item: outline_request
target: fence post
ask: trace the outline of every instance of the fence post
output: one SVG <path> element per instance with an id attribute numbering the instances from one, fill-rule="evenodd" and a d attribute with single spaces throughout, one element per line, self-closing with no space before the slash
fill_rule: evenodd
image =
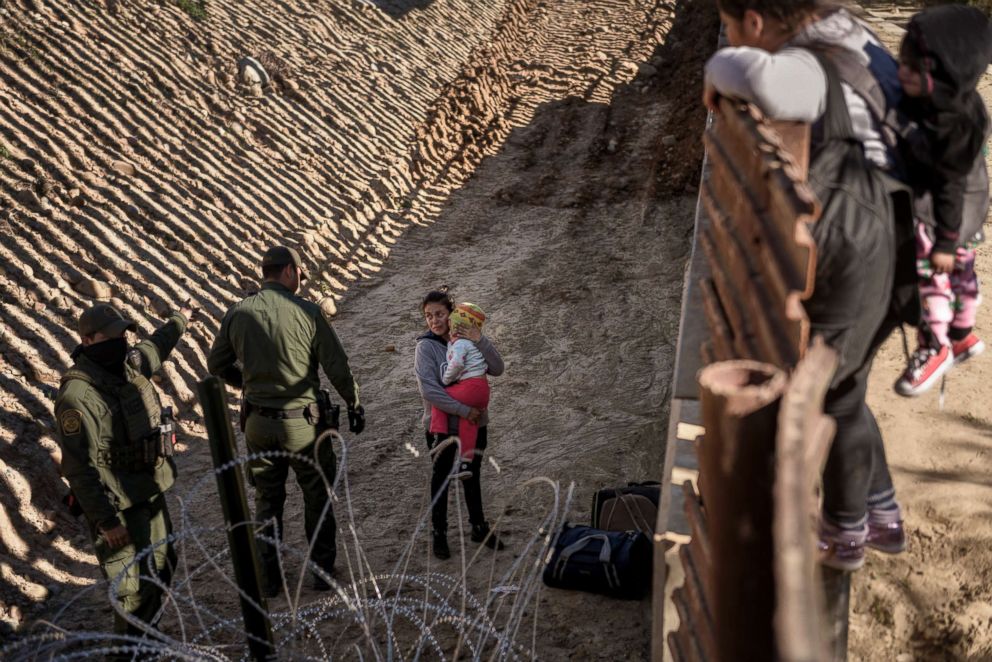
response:
<path id="1" fill-rule="evenodd" d="M 837 353 L 817 338 L 794 372 L 780 408 L 776 455 L 774 542 L 777 598 L 775 624 L 778 660 L 782 662 L 826 662 L 834 658 L 828 650 L 833 636 L 827 630 L 827 618 L 814 532 L 811 523 L 819 512 L 815 489 L 835 431 L 835 422 L 823 413 L 823 402 L 838 362 Z"/>
<path id="2" fill-rule="evenodd" d="M 233 463 L 237 456 L 234 433 L 228 414 L 223 383 L 215 376 L 198 382 L 198 391 L 214 462 L 221 505 L 224 516 L 236 581 L 242 592 L 240 599 L 243 618 L 251 658 L 257 662 L 275 658 L 275 648 L 265 599 L 261 594 L 261 579 L 255 542 L 242 474 Z"/>
<path id="3" fill-rule="evenodd" d="M 766 660 L 774 648 L 773 615 L 775 606 L 772 533 L 775 433 L 779 404 L 787 382 L 784 372 L 770 365 L 752 361 L 727 361 L 712 364 L 700 371 L 699 380 L 705 435 L 698 449 L 700 469 L 699 487 L 706 515 L 711 551 L 711 584 L 720 587 L 713 599 L 712 611 L 719 660 Z"/>
<path id="4" fill-rule="evenodd" d="M 826 612 L 831 658 L 834 662 L 845 662 L 847 658 L 851 573 L 821 566 L 821 570 L 826 604 Z"/>

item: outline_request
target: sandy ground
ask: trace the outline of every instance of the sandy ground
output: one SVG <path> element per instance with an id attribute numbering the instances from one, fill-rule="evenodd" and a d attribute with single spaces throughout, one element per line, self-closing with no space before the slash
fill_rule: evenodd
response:
<path id="1" fill-rule="evenodd" d="M 507 3 L 490 3 L 480 11 L 466 13 L 464 4 L 447 1 L 391 13 L 352 3 L 211 3 L 206 21 L 195 21 L 172 3 L 116 1 L 6 4 L 0 15 L 0 252 L 0 477 L 0 536 L 5 554 L 0 583 L 0 620 L 17 626 L 48 593 L 86 582 L 91 570 L 88 543 L 58 503 L 65 488 L 57 473 L 58 450 L 51 435 L 51 405 L 46 394 L 69 363 L 77 315 L 97 297 L 108 297 L 148 333 L 166 309 L 190 298 L 204 313 L 163 371 L 165 401 L 193 417 L 193 390 L 220 313 L 255 283 L 257 254 L 270 242 L 285 241 L 300 245 L 313 269 L 320 269 L 317 297 L 341 294 L 349 282 L 377 269 L 401 229 L 429 217 L 431 205 L 417 200 L 425 179 L 445 162 L 416 157 L 417 148 L 447 145 L 444 122 L 428 120 L 445 84 L 455 80 L 471 51 L 497 34 Z M 247 54 L 262 60 L 277 82 L 265 89 L 239 80 L 237 62 Z M 417 139 L 417 127 L 436 130 L 430 138 Z M 453 44 L 442 38 L 452 31 L 463 36 Z"/>
<path id="2" fill-rule="evenodd" d="M 916 399 L 901 399 L 891 388 L 904 366 L 901 338 L 897 335 L 881 351 L 870 383 L 869 400 L 881 427 L 899 499 L 904 509 L 909 537 L 909 551 L 896 557 L 872 554 L 865 569 L 855 575 L 853 587 L 850 658 L 860 660 L 992 660 L 992 450 L 992 426 L 988 406 L 990 369 L 986 355 L 954 370 L 947 378 L 946 399 L 942 410 L 936 391 Z M 881 4 L 870 6 L 874 26 L 890 48 L 897 51 L 901 36 L 901 26 L 914 10 Z M 977 270 L 984 283 L 992 281 L 992 254 L 987 243 L 978 250 Z M 987 314 L 980 311 L 976 333 L 987 339 L 992 328 Z M 992 76 L 986 75 L 979 86 L 987 105 L 992 107 Z"/>
<path id="3" fill-rule="evenodd" d="M 9 627 L 54 614 L 86 585 L 96 586 L 58 620 L 73 628 L 102 629 L 108 624 L 104 598 L 87 544 L 76 525 L 59 511 L 60 486 L 45 387 L 55 384 L 74 344 L 73 319 L 103 284 L 147 333 L 164 307 L 191 297 L 205 312 L 164 376 L 163 391 L 184 413 L 181 498 L 208 469 L 209 455 L 192 396 L 219 313 L 253 285 L 255 255 L 271 240 L 300 244 L 318 278 L 307 295 L 338 300 L 337 324 L 364 388 L 371 428 L 353 446 L 349 471 L 356 522 L 372 565 L 391 565 L 423 512 L 427 465 L 417 427 L 418 405 L 411 374 L 413 341 L 421 326 L 415 303 L 424 290 L 444 282 L 489 312 L 489 332 L 507 358 L 507 374 L 494 382 L 492 441 L 484 481 L 491 519 L 511 508 L 504 521 L 512 554 L 529 537 L 544 503 L 539 495 L 516 496 L 513 488 L 534 475 L 576 485 L 573 520 L 585 518 L 591 493 L 600 485 L 652 477 L 659 465 L 671 360 L 699 161 L 698 71 L 715 29 L 708 2 L 671 7 L 636 0 L 579 3 L 335 2 L 208 3 L 208 19 L 197 23 L 166 2 L 111 1 L 12 5 L 0 11 L 0 315 L 0 619 Z M 985 357 L 952 374 L 943 411 L 935 394 L 916 400 L 899 399 L 889 388 L 903 365 L 898 339 L 880 355 L 871 391 L 910 531 L 910 550 L 897 558 L 875 555 L 855 578 L 850 659 L 992 659 L 989 420 L 985 405 Z M 640 659 L 646 654 L 648 606 L 550 590 L 540 595 L 536 653 L 547 659 Z M 258 57 L 279 77 L 265 91 L 238 82 L 236 61 L 245 54 Z M 208 480 L 185 506 L 192 523 L 217 528 L 214 488 Z M 903 13 L 877 5 L 878 29 L 894 45 Z M 216 590 L 203 601 L 233 616 L 235 600 Z M 989 249 L 979 250 L 979 275 L 987 276 Z M 427 568 L 424 542 L 411 564 Z M 293 518 L 287 536 L 301 536 L 301 521 Z M 468 576 L 473 589 L 486 585 L 480 572 Z"/>
<path id="4" fill-rule="evenodd" d="M 43 615 L 75 630 L 106 628 L 105 591 L 79 529 L 56 509 L 60 494 L 44 384 L 54 384 L 74 343 L 72 318 L 91 301 L 80 282 L 100 279 L 147 333 L 160 307 L 190 297 L 204 312 L 166 373 L 162 388 L 183 414 L 181 481 L 170 497 L 183 527 L 206 527 L 202 540 L 213 548 L 223 543 L 204 433 L 192 395 L 219 313 L 253 285 L 253 261 L 263 245 L 278 238 L 299 242 L 318 277 L 306 295 L 337 300 L 336 327 L 351 355 L 371 425 L 350 449 L 348 472 L 355 531 L 372 568 L 389 569 L 400 557 L 424 512 L 427 473 L 412 364 L 420 295 L 443 282 L 488 311 L 488 333 L 505 355 L 508 373 L 494 382 L 490 448 L 483 482 L 491 520 L 502 517 L 510 548 L 496 563 L 509 565 L 535 531 L 548 499 L 536 491 L 514 492 L 527 479 L 543 476 L 575 490 L 570 520 L 584 521 L 595 488 L 655 476 L 660 466 L 683 267 L 688 249 L 700 159 L 699 70 L 717 30 L 711 5 L 691 1 L 672 6 L 641 0 L 603 0 L 580 3 L 506 2 L 472 12 L 466 3 L 277 3 L 251 14 L 238 3 L 209 3 L 206 23 L 193 23 L 170 6 L 139 2 L 87 3 L 3 17 L 32 41 L 11 43 L 0 77 L 10 94 L 0 127 L 10 156 L 0 164 L 4 230 L 2 412 L 3 509 L 2 620 L 14 626 Z M 547 590 L 530 606 L 538 625 L 519 640 L 544 659 L 642 659 L 647 655 L 649 604 Z M 285 80 L 262 92 L 234 81 L 236 55 L 268 48 L 284 63 Z M 230 591 L 199 584 L 199 604 L 235 618 L 238 603 Z M 426 538 L 420 537 L 410 571 L 458 573 L 458 567 L 428 566 Z M 149 43 L 124 44 L 112 36 L 119 27 L 148 27 Z M 288 505 L 287 538 L 303 535 L 298 495 Z M 468 588 L 485 591 L 488 573 L 470 568 Z M 99 98 L 77 87 L 99 87 Z M 54 49 L 58 37 L 73 48 Z"/>

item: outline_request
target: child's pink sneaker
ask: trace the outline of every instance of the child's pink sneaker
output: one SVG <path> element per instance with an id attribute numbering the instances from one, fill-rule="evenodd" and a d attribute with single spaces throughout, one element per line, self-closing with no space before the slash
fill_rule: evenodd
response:
<path id="1" fill-rule="evenodd" d="M 955 364 L 959 364 L 983 352 L 985 348 L 984 342 L 974 333 L 970 333 L 968 336 L 960 340 L 952 342 L 952 351 Z"/>
<path id="2" fill-rule="evenodd" d="M 950 346 L 945 345 L 937 349 L 921 347 L 914 353 L 906 370 L 893 387 L 897 393 L 904 396 L 917 396 L 923 394 L 935 385 L 954 365 L 955 360 Z"/>

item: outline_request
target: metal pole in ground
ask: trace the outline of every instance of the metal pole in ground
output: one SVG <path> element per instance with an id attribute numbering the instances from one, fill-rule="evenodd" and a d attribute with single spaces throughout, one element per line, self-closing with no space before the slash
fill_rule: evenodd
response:
<path id="1" fill-rule="evenodd" d="M 224 516 L 236 582 L 244 593 L 240 600 L 251 659 L 259 662 L 275 658 L 275 648 L 265 599 L 261 593 L 261 576 L 242 473 L 232 465 L 237 455 L 234 434 L 228 414 L 223 383 L 215 376 L 198 382 L 198 391 L 214 462 L 215 469 L 228 468 L 217 472 L 218 491 Z"/>
<path id="2" fill-rule="evenodd" d="M 846 662 L 847 658 L 851 573 L 821 566 L 822 579 L 826 605 L 826 619 L 830 641 L 830 653 L 832 662 Z"/>

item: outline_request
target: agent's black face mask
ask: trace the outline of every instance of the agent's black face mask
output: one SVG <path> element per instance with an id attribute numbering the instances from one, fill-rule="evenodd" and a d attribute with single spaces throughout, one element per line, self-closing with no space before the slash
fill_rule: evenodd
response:
<path id="1" fill-rule="evenodd" d="M 124 363 L 127 357 L 128 347 L 126 338 L 122 337 L 110 339 L 84 347 L 82 353 L 95 363 L 114 375 L 124 376 Z"/>

